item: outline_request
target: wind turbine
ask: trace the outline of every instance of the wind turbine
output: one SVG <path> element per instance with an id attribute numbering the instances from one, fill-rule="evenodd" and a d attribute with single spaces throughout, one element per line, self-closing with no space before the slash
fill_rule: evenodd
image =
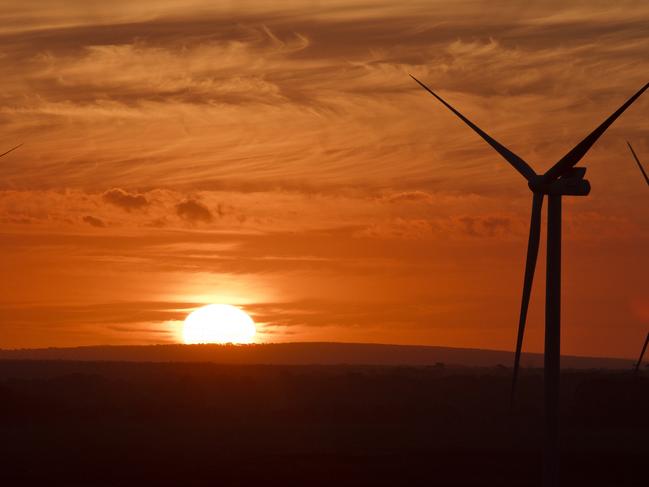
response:
<path id="1" fill-rule="evenodd" d="M 638 158 L 634 150 L 629 142 L 627 140 L 627 144 L 635 160 L 647 183 L 648 186 L 649 184 L 649 178 Z"/>
<path id="2" fill-rule="evenodd" d="M 22 146 L 23 145 L 22 143 L 5 152 L 1 154 L 0 153 L 0 157 L 2 157 L 8 154 Z"/>
<path id="3" fill-rule="evenodd" d="M 646 350 L 649 343 L 649 332 L 648 332 L 643 346 L 641 352 L 640 356 L 634 368 L 634 373 L 637 373 L 641 364 Z"/>
<path id="4" fill-rule="evenodd" d="M 618 117 L 649 87 L 647 83 L 599 126 L 542 175 L 537 174 L 524 160 L 491 137 L 420 81 L 411 75 L 414 80 L 458 117 L 492 147 L 526 179 L 529 189 L 533 192 L 531 218 L 517 340 L 512 385 L 512 399 L 516 388 L 525 324 L 538 252 L 541 229 L 541 214 L 544 196 L 548 196 L 546 287 L 545 318 L 544 383 L 545 392 L 544 402 L 546 429 L 544 479 L 544 485 L 550 487 L 557 486 L 559 482 L 558 467 L 559 454 L 558 435 L 560 360 L 560 316 L 562 196 L 587 196 L 590 191 L 590 183 L 584 179 L 586 168 L 575 167 L 597 140 Z"/>
<path id="5" fill-rule="evenodd" d="M 643 175 L 649 187 L 649 178 L 630 143 L 627 140 L 627 144 L 639 168 Z M 642 362 L 647 346 L 649 342 L 649 332 L 648 332 L 639 358 L 634 368 L 634 372 L 637 373 Z"/>

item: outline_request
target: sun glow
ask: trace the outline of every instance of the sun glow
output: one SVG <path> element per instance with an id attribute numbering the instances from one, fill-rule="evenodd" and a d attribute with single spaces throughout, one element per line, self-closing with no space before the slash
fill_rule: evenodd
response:
<path id="1" fill-rule="evenodd" d="M 183 332 L 183 340 L 185 344 L 214 343 L 236 343 L 243 344 L 253 342 L 256 332 L 255 324 L 251 317 L 242 310 L 234 306 L 222 304 L 212 304 L 200 308 L 190 313 L 184 321 Z"/>

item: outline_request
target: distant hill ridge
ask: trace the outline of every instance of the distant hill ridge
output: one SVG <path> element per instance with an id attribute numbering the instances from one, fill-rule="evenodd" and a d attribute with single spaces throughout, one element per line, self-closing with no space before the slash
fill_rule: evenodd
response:
<path id="1" fill-rule="evenodd" d="M 61 348 L 0 350 L 0 360 L 50 360 L 95 361 L 156 362 L 208 362 L 226 364 L 319 365 L 407 365 L 414 366 L 433 365 L 440 362 L 450 366 L 480 366 L 487 367 L 500 365 L 511 366 L 514 352 L 489 350 L 454 348 L 431 346 L 321 342 L 295 342 L 289 343 L 239 345 L 221 345 L 217 344 L 189 345 L 95 346 Z M 634 361 L 627 359 L 569 356 L 562 356 L 562 368 L 584 368 L 629 369 Z M 524 367 L 543 367 L 543 355 L 536 353 L 524 353 L 521 362 Z"/>

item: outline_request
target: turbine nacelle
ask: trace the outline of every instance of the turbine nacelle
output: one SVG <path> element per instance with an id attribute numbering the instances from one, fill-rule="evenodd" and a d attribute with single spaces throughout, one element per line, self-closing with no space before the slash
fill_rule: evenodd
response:
<path id="1" fill-rule="evenodd" d="M 565 171 L 561 177 L 549 183 L 545 183 L 543 176 L 535 176 L 531 178 L 528 183 L 530 190 L 536 193 L 551 195 L 580 196 L 587 196 L 590 192 L 591 187 L 589 181 L 584 179 L 586 168 L 582 167 L 574 167 Z"/>

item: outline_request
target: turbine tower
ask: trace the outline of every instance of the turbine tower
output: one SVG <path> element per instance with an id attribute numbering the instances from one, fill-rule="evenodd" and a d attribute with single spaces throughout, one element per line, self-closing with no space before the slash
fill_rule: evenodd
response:
<path id="1" fill-rule="evenodd" d="M 649 178 L 638 158 L 634 150 L 629 142 L 627 140 L 627 144 L 639 168 L 642 173 L 647 184 L 649 187 Z"/>
<path id="2" fill-rule="evenodd" d="M 562 196 L 587 196 L 590 191 L 590 183 L 584 179 L 586 168 L 575 167 L 597 140 L 620 115 L 649 87 L 647 83 L 592 132 L 542 175 L 537 174 L 524 160 L 491 137 L 420 81 L 411 75 L 414 80 L 458 117 L 492 147 L 524 177 L 533 195 L 529 237 L 512 382 L 512 400 L 515 392 L 528 307 L 538 252 L 541 229 L 541 214 L 544 197 L 548 197 L 546 288 L 545 315 L 544 382 L 544 403 L 546 430 L 544 472 L 544 486 L 555 487 L 559 485 L 559 455 L 558 440 L 560 357 L 561 240 L 562 220 Z"/>
<path id="3" fill-rule="evenodd" d="M 634 369 L 634 373 L 638 372 L 644 356 L 646 350 L 649 343 L 649 332 L 648 332 L 644 342 L 644 344 L 642 348 L 641 353 L 637 362 L 635 365 Z"/>

